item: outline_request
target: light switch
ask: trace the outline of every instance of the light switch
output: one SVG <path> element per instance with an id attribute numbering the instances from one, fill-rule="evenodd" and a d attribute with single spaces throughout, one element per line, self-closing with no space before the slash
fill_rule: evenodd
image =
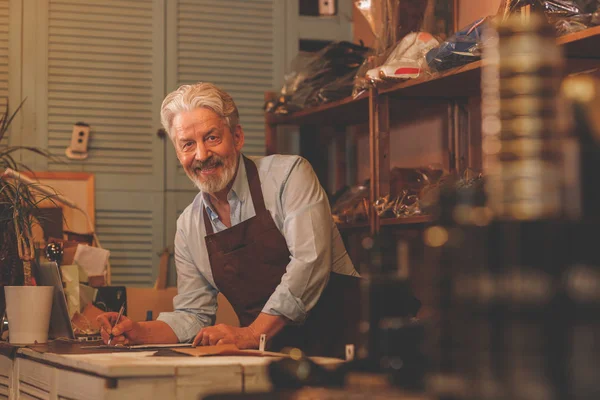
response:
<path id="1" fill-rule="evenodd" d="M 87 158 L 88 154 L 88 144 L 90 133 L 90 127 L 88 124 L 81 122 L 77 122 L 73 127 L 71 141 L 70 146 L 66 150 L 66 154 L 68 158 L 73 159 L 79 159 L 79 160 Z"/>

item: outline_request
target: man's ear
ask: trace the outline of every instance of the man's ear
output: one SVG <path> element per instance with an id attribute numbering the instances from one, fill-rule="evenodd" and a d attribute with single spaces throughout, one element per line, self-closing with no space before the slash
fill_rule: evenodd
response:
<path id="1" fill-rule="evenodd" d="M 232 132 L 234 141 L 235 147 L 237 151 L 241 151 L 242 148 L 244 144 L 244 135 L 243 128 L 239 124 L 234 128 L 236 129 Z"/>

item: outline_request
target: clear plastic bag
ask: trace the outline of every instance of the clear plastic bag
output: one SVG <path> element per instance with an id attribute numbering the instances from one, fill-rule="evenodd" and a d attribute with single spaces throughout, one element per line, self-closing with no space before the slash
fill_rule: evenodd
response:
<path id="1" fill-rule="evenodd" d="M 350 187 L 346 187 L 337 192 L 331 200 L 332 204 L 332 214 L 335 221 L 339 223 L 350 223 L 368 220 L 369 207 L 368 203 L 369 193 L 369 183 L 368 181 L 363 184 Z"/>
<path id="2" fill-rule="evenodd" d="M 367 20 L 376 40 L 374 50 L 369 60 L 364 62 L 355 77 L 355 87 L 353 91 L 353 96 L 358 96 L 370 86 L 371 80 L 366 75 L 368 70 L 379 67 L 387 60 L 399 41 L 411 32 L 420 32 L 428 2 L 423 0 L 355 0 L 354 4 Z"/>
<path id="3" fill-rule="evenodd" d="M 314 100 L 316 104 L 322 104 L 342 99 L 351 96 L 354 85 L 354 78 L 356 74 L 356 71 L 352 71 L 347 74 L 331 82 L 326 84 L 318 90 L 316 98 Z"/>
<path id="4" fill-rule="evenodd" d="M 432 165 L 422 168 L 393 168 L 390 172 L 390 194 L 379 198 L 373 204 L 374 211 L 382 218 L 400 218 L 420 215 L 423 214 L 422 203 L 422 199 L 431 188 L 437 185 L 443 174 L 442 166 L 438 165 Z"/>
<path id="5" fill-rule="evenodd" d="M 543 11 L 547 18 L 550 24 L 554 26 L 558 35 L 579 31 L 600 24 L 600 0 L 504 0 L 500 7 L 499 14 L 503 19 L 507 17 L 511 14 L 519 11 L 522 7 L 529 6 L 534 9 Z"/>

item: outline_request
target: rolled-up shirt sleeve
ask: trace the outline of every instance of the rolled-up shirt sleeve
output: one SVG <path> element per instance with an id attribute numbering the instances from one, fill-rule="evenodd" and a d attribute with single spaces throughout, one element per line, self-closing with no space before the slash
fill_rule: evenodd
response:
<path id="1" fill-rule="evenodd" d="M 286 240 L 291 257 L 280 283 L 263 308 L 264 313 L 283 316 L 294 323 L 303 323 L 308 313 L 316 304 L 328 281 L 332 266 L 332 219 L 328 199 L 311 166 L 305 159 L 301 158 L 292 166 L 288 177 L 281 190 L 281 204 L 284 219 L 282 232 Z"/>
<path id="2" fill-rule="evenodd" d="M 186 243 L 185 233 L 179 227 L 174 242 L 177 276 L 177 283 L 178 295 L 174 297 L 174 312 L 162 312 L 157 319 L 168 324 L 173 330 L 180 342 L 191 342 L 201 328 L 214 324 L 217 307 L 217 291 L 205 278 L 194 264 Z"/>

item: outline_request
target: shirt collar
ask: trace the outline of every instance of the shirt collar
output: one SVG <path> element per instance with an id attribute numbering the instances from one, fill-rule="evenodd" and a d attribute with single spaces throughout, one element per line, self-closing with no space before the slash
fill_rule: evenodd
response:
<path id="1" fill-rule="evenodd" d="M 238 161 L 238 170 L 231 189 L 228 195 L 228 201 L 232 201 L 238 200 L 241 202 L 245 202 L 249 192 L 249 188 L 243 156 L 241 152 Z M 218 219 L 218 215 L 213 208 L 208 193 L 202 192 L 203 201 L 209 216 L 213 222 Z"/>
<path id="2" fill-rule="evenodd" d="M 241 202 L 245 202 L 249 193 L 249 188 L 246 169 L 243 156 L 240 152 L 238 163 L 238 171 L 231 190 L 230 194 L 233 192 L 238 198 Z"/>

